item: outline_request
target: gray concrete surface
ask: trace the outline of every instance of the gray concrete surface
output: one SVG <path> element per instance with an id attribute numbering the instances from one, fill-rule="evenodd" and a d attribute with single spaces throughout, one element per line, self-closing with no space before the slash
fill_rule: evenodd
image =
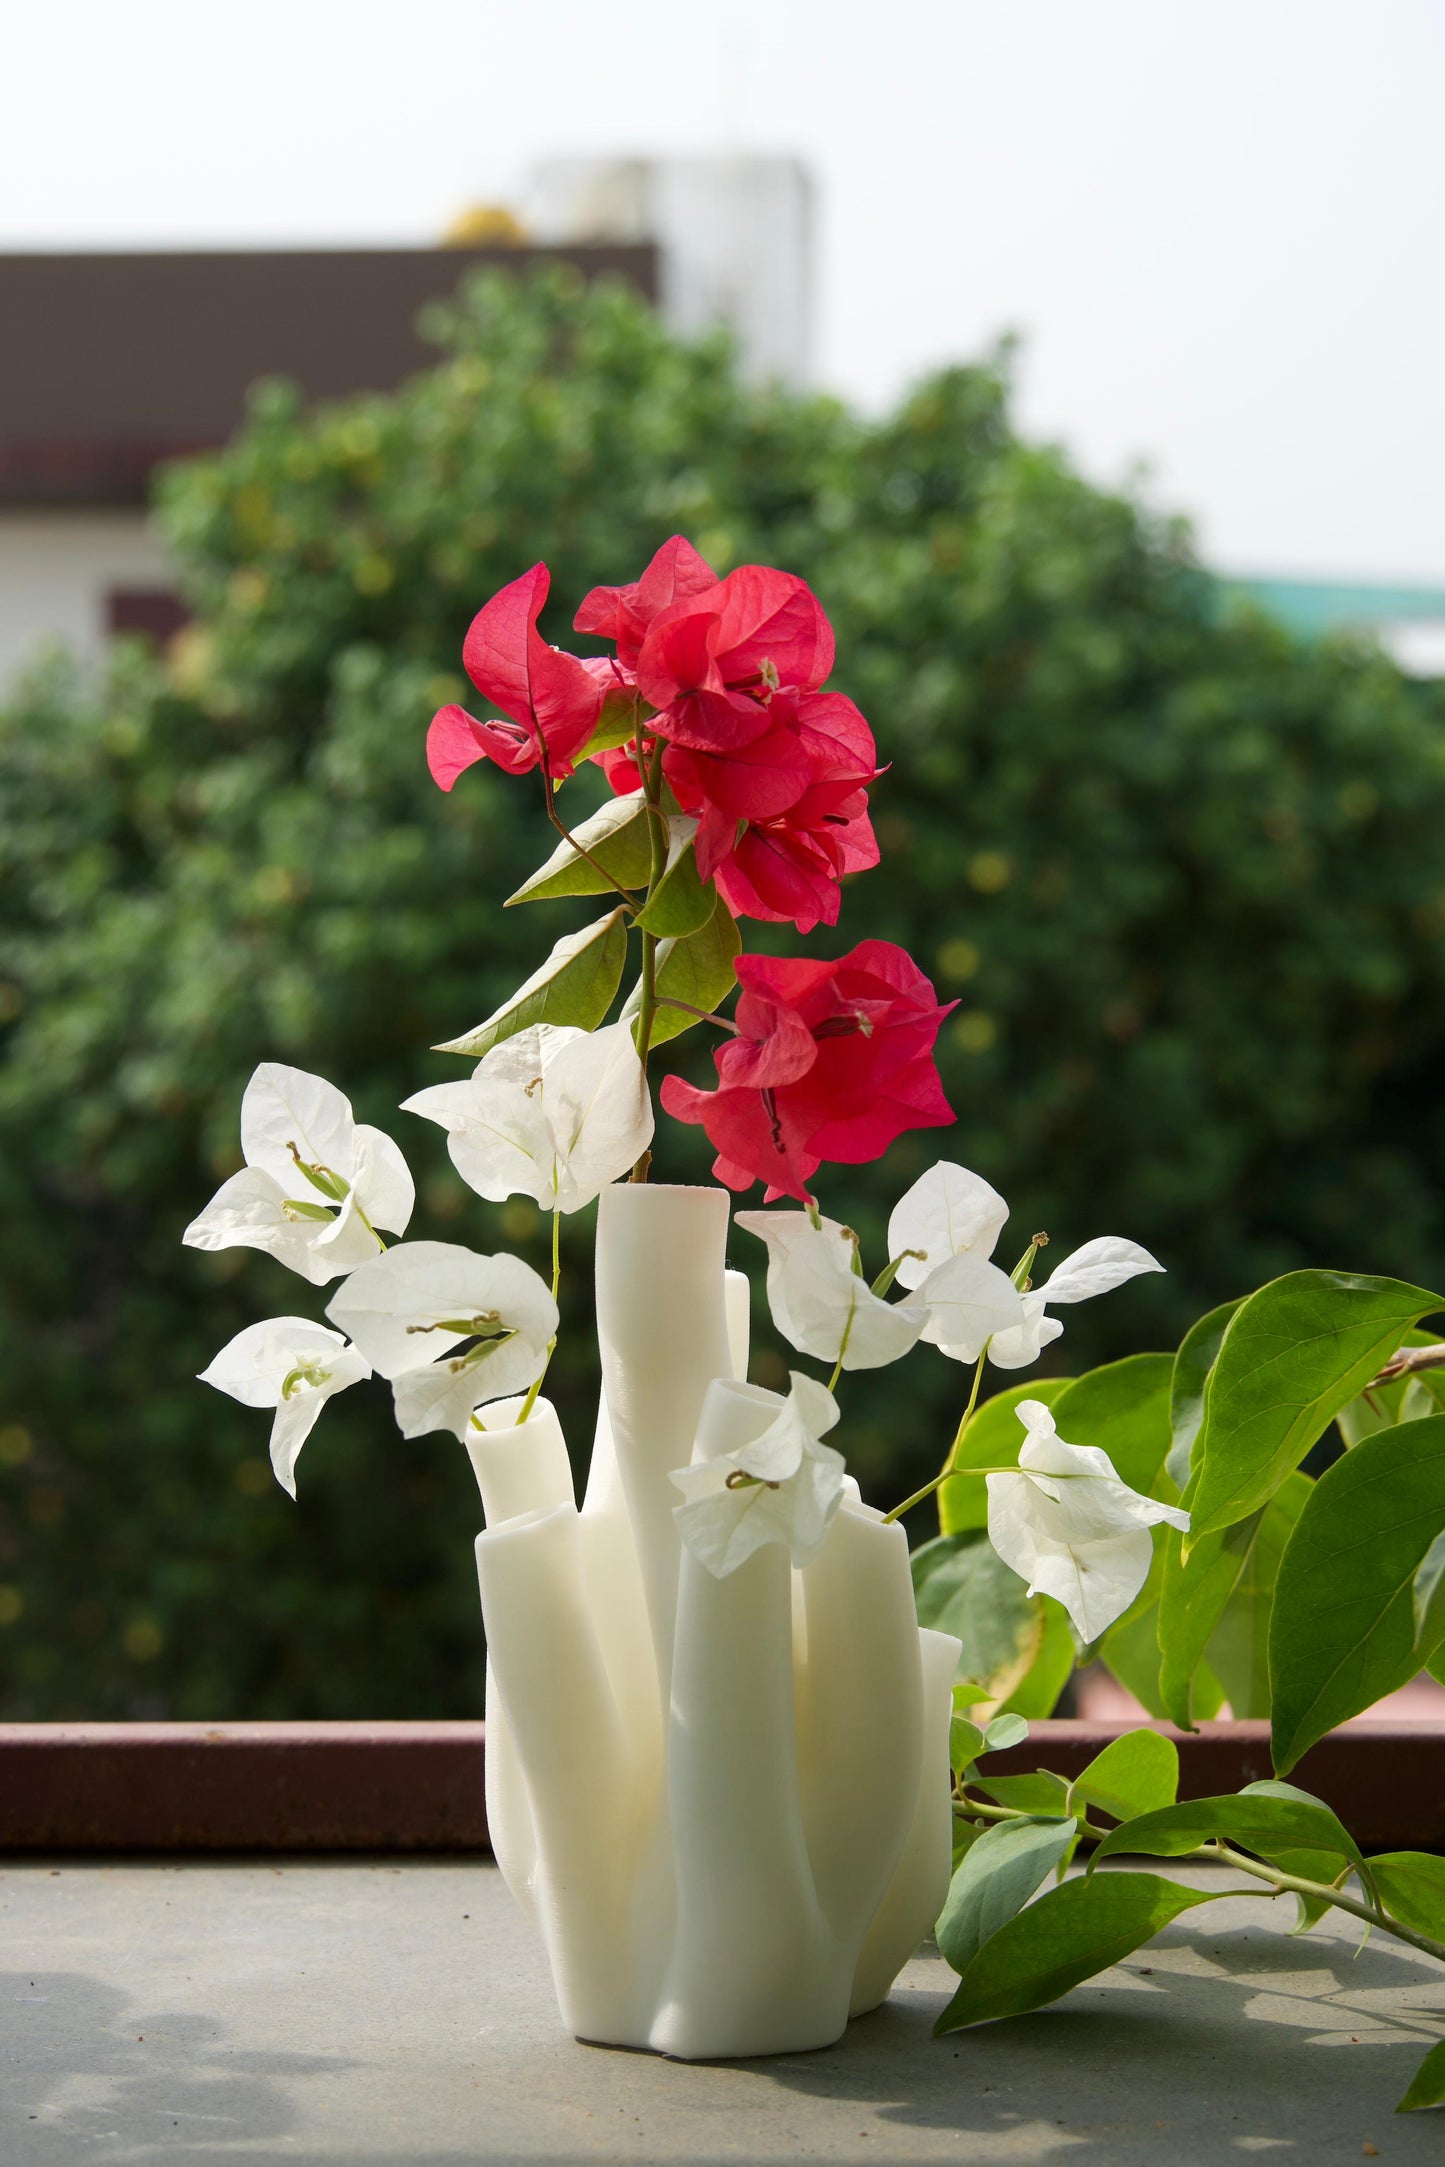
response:
<path id="1" fill-rule="evenodd" d="M 1050 2011 L 938 2042 L 930 2034 L 951 1976 L 936 1955 L 915 1960 L 887 2008 L 857 2023 L 837 2048 L 765 2062 L 694 2067 L 579 2045 L 559 2030 L 542 1956 L 489 1864 L 451 1861 L 89 1863 L 0 1860 L 0 2159 L 6 2167 L 76 2167 L 92 2161 L 349 2163 L 393 2167 L 435 2162 L 856 2162 L 1238 2163 L 1255 2153 L 1312 2163 L 1370 2157 L 1400 2162 L 1445 2160 L 1445 2112 L 1397 2119 L 1390 2111 L 1423 2051 L 1445 2028 L 1445 1970 L 1392 1944 L 1356 1949 L 1353 1932 L 1287 1939 L 1267 1902 L 1221 1902 Z"/>

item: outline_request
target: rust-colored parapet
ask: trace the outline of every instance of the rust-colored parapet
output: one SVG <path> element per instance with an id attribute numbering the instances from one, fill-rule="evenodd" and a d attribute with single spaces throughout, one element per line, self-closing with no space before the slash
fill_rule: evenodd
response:
<path id="1" fill-rule="evenodd" d="M 485 1851 L 488 1843 L 484 1799 L 482 1722 L 0 1724 L 0 1849 L 62 1851 Z"/>
<path id="2" fill-rule="evenodd" d="M 486 1851 L 482 1723 L 450 1722 L 0 1725 L 0 1850 L 57 1852 Z M 1445 1849 L 1445 1721 L 1408 1723 L 1360 1722 L 1345 1726 L 1310 1750 L 1289 1778 L 1329 1802 L 1366 1849 Z M 1267 1724 L 1222 1722 L 1185 1735 L 1159 1725 L 1179 1744 L 1183 1797 L 1227 1792 L 1271 1774 Z M 1036 1722 L 1026 1745 L 989 1757 L 995 1774 L 1017 1774 L 1043 1765 L 1069 1778 L 1131 1724 L 1091 1719 Z"/>

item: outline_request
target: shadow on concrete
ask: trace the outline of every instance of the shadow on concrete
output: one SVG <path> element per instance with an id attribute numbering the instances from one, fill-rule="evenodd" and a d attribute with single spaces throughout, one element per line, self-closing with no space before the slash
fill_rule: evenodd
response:
<path id="1" fill-rule="evenodd" d="M 1193 2164 L 1238 2159 L 1242 2152 L 1290 2147 L 1307 2157 L 1359 2155 L 1362 2144 L 1388 2132 L 1391 2157 L 1440 2157 L 1442 2117 L 1393 2118 L 1393 2108 L 1419 2061 L 1445 2030 L 1445 1971 L 1398 1945 L 1376 1941 L 1357 1956 L 1344 1940 L 1278 1939 L 1244 1930 L 1167 1936 L 1053 2008 L 935 2039 L 932 2028 L 949 1995 L 904 1987 L 883 2008 L 851 2026 L 844 2049 L 765 2065 L 778 2085 L 816 2100 L 853 2100 L 896 2129 L 947 2131 L 965 2140 L 965 2158 L 1045 2160 L 1054 2152 L 1096 2147 L 1120 2158 L 1145 2157 L 1152 2147 Z"/>
<path id="2" fill-rule="evenodd" d="M 290 2137 L 302 2124 L 302 2112 L 286 2088 L 297 2078 L 351 2066 L 341 2057 L 239 2050 L 227 2044 L 225 2028 L 209 2017 L 148 2009 L 116 1987 L 78 1972 L 0 1972 L 0 2033 L 7 2070 L 4 2089 L 16 2160 L 28 2167 L 73 2167 L 95 2147 L 130 2160 L 187 2149 L 194 2153 Z"/>

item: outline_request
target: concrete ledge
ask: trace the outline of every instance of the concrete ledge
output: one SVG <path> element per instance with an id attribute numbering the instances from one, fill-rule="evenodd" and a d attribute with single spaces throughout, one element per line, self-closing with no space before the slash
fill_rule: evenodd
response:
<path id="1" fill-rule="evenodd" d="M 0 1850 L 60 1852 L 486 1852 L 488 1845 L 484 1797 L 484 1725 L 460 1722 L 0 1725 Z M 1291 1779 L 1327 1800 L 1368 1848 L 1445 1848 L 1445 1721 L 1408 1724 L 1363 1722 L 1345 1726 L 1304 1756 Z M 1266 1723 L 1212 1723 L 1191 1734 L 1173 1733 L 1181 1754 L 1181 1794 L 1188 1798 L 1232 1790 L 1271 1773 Z M 1022 1773 L 1042 1765 L 1070 1777 L 1129 1724 L 1057 1719 L 1034 1724 L 1028 1744 L 990 1758 L 997 1774 Z"/>

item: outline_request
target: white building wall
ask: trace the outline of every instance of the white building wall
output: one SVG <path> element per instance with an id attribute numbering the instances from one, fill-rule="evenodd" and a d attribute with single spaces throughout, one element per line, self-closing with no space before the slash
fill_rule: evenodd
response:
<path id="1" fill-rule="evenodd" d="M 534 170 L 528 197 L 528 222 L 539 240 L 560 244 L 657 241 L 660 255 L 660 307 L 670 328 L 694 337 L 723 323 L 738 337 L 744 372 L 754 381 L 807 382 L 811 365 L 813 251 L 811 190 L 804 165 L 790 157 L 737 156 L 651 159 L 555 158 Z"/>
<path id="2" fill-rule="evenodd" d="M 100 659 L 106 634 L 106 595 L 114 588 L 165 588 L 175 583 L 159 539 L 144 512 L 79 510 L 72 512 L 0 511 L 0 693 L 48 645 L 59 640 L 89 662 Z"/>

